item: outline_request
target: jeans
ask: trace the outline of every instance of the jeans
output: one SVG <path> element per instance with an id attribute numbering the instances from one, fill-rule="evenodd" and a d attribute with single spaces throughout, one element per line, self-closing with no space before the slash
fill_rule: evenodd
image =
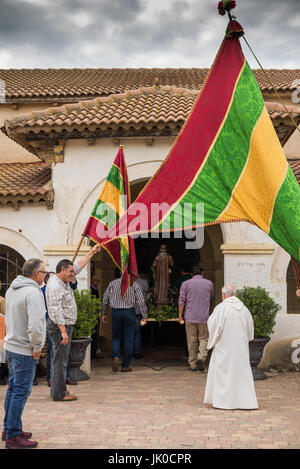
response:
<path id="1" fill-rule="evenodd" d="M 4 405 L 5 413 L 3 430 L 6 432 L 6 438 L 9 439 L 13 438 L 22 433 L 22 423 L 21 419 L 24 408 L 28 398 L 30 396 L 38 360 L 33 359 L 33 357 L 14 353 L 6 350 L 6 356 L 9 372 L 8 387 Z"/>
<path id="2" fill-rule="evenodd" d="M 69 341 L 67 345 L 61 344 L 62 339 L 61 332 L 58 326 L 48 317 L 47 324 L 47 330 L 51 338 L 52 343 L 51 362 L 51 397 L 55 400 L 62 400 L 66 396 L 67 392 L 66 384 L 67 370 L 70 346 L 69 344 L 71 341 L 73 326 L 69 325 L 66 325 L 66 330 L 69 337 Z"/>
<path id="3" fill-rule="evenodd" d="M 47 368 L 46 379 L 49 383 L 51 379 L 51 361 L 52 347 L 52 343 L 51 338 L 47 330 L 47 357 L 46 364 Z M 70 372 L 69 365 L 67 367 L 67 371 L 66 378 L 69 379 L 70 377 Z M 68 344 L 69 348 L 69 352 L 68 353 L 70 359 L 70 354 L 71 342 L 70 340 Z M 68 362 L 69 363 L 69 359 Z"/>
<path id="4" fill-rule="evenodd" d="M 141 354 L 142 350 L 142 337 L 140 321 L 142 319 L 142 315 L 136 315 L 135 324 L 134 342 L 133 349 L 133 353 L 137 353 Z"/>
<path id="5" fill-rule="evenodd" d="M 130 364 L 133 348 L 134 337 L 136 316 L 135 314 L 135 310 L 131 309 L 112 309 L 112 358 L 120 357 L 120 348 L 122 337 L 124 342 L 124 346 L 122 368 L 128 368 Z"/>

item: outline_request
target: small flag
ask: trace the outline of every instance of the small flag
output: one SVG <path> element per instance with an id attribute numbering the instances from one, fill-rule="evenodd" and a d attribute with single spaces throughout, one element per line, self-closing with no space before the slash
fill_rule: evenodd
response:
<path id="1" fill-rule="evenodd" d="M 120 147 L 97 201 L 91 214 L 83 234 L 100 245 L 106 237 L 109 230 L 111 230 L 126 211 L 130 204 L 130 189 L 124 155 L 122 147 Z M 125 235 L 120 238 L 117 238 L 106 246 L 103 246 L 110 255 L 115 264 L 121 272 L 122 279 L 121 282 L 121 290 L 122 296 L 125 296 L 129 286 L 134 282 L 138 275 L 134 243 L 134 239 Z"/>

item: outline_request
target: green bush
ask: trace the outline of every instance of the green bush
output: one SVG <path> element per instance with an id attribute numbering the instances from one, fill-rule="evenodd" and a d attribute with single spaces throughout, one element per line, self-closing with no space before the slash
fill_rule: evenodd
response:
<path id="1" fill-rule="evenodd" d="M 162 321 L 166 321 L 169 319 L 177 318 L 178 316 L 178 308 L 177 304 L 173 303 L 171 303 L 171 304 L 163 306 L 162 305 L 159 309 L 158 307 L 152 304 L 148 305 L 148 314 L 147 314 L 149 319 L 155 319 L 159 324 L 160 325 Z"/>
<path id="2" fill-rule="evenodd" d="M 281 308 L 270 296 L 268 292 L 263 287 L 258 286 L 256 287 L 245 287 L 242 289 L 237 291 L 237 296 L 249 310 L 252 315 L 254 323 L 254 337 L 257 338 L 268 337 L 272 334 L 275 323 L 275 317 L 277 313 Z"/>
<path id="3" fill-rule="evenodd" d="M 99 317 L 101 313 L 101 301 L 97 298 L 91 294 L 90 290 L 75 290 L 74 293 L 78 311 L 77 319 L 76 323 L 73 328 L 72 339 L 78 339 L 90 337 L 93 332 L 96 326 Z"/>

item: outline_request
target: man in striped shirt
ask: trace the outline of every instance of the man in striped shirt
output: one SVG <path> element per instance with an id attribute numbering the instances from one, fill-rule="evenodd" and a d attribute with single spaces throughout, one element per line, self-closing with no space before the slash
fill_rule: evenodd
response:
<path id="1" fill-rule="evenodd" d="M 121 291 L 121 277 L 110 282 L 103 296 L 102 311 L 102 321 L 107 324 L 107 314 L 109 305 L 112 309 L 112 360 L 113 358 L 112 370 L 115 372 L 119 371 L 120 351 L 120 345 L 122 337 L 124 341 L 124 348 L 122 366 L 122 372 L 127 372 L 132 371 L 130 365 L 133 349 L 136 317 L 135 310 L 138 306 L 140 310 L 145 323 L 147 320 L 147 309 L 142 290 L 136 281 L 128 289 L 126 295 L 122 298 Z"/>

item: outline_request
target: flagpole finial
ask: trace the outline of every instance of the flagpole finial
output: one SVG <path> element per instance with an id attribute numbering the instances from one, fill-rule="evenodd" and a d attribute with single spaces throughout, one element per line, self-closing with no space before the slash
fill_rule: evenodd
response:
<path id="1" fill-rule="evenodd" d="M 240 37 L 244 35 L 244 32 L 242 26 L 235 20 L 236 18 L 235 16 L 231 14 L 231 12 L 236 6 L 236 1 L 234 0 L 223 0 L 218 2 L 218 10 L 219 14 L 223 16 L 227 13 L 229 18 L 229 23 L 226 32 L 226 38 L 229 38 Z"/>
<path id="2" fill-rule="evenodd" d="M 223 0 L 218 2 L 218 10 L 220 15 L 224 16 L 226 13 L 227 12 L 231 21 L 232 18 L 230 11 L 231 13 L 231 10 L 235 9 L 236 5 L 236 1 L 234 0 Z"/>
<path id="3" fill-rule="evenodd" d="M 121 145 L 119 146 L 121 150 L 122 149 L 124 148 L 124 145 Z"/>

